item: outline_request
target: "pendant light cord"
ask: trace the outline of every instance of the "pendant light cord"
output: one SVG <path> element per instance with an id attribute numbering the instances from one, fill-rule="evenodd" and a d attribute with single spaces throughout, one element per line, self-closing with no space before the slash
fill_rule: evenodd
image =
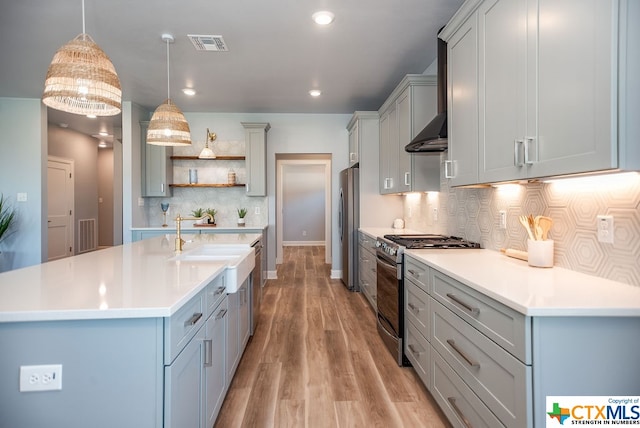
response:
<path id="1" fill-rule="evenodd" d="M 167 93 L 168 93 L 167 98 L 169 101 L 170 97 L 170 70 L 169 51 L 169 45 L 170 41 L 168 40 L 166 41 L 167 47 Z"/>
<path id="2" fill-rule="evenodd" d="M 82 33 L 85 34 L 86 34 L 85 25 L 85 5 L 84 0 L 82 0 Z"/>

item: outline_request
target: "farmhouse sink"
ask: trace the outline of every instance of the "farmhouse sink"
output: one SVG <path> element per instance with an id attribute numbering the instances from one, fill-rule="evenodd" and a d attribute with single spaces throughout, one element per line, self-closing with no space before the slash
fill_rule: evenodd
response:
<path id="1" fill-rule="evenodd" d="M 226 277 L 225 284 L 227 293 L 235 293 L 251 273 L 255 266 L 254 250 L 252 247 L 237 245 L 202 245 L 184 252 L 171 258 L 172 261 L 205 262 L 212 261 L 226 263 Z"/>

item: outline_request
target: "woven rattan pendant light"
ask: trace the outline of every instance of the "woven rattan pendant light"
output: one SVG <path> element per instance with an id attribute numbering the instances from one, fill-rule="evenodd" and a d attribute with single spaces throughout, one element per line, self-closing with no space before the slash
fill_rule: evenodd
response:
<path id="1" fill-rule="evenodd" d="M 112 116 L 121 112 L 121 89 L 120 82 L 114 67 L 109 58 L 85 31 L 85 23 L 84 0 L 82 0 L 82 33 L 59 49 L 53 57 L 46 76 L 42 101 L 49 107 L 74 114 L 104 116 Z"/>
<path id="2" fill-rule="evenodd" d="M 191 144 L 190 129 L 188 123 L 181 110 L 171 101 L 170 97 L 169 70 L 170 66 L 169 57 L 169 44 L 174 42 L 174 37 L 168 34 L 163 34 L 161 39 L 167 43 L 167 100 L 155 110 L 149 123 L 147 134 L 147 144 L 166 146 L 182 146 Z"/>

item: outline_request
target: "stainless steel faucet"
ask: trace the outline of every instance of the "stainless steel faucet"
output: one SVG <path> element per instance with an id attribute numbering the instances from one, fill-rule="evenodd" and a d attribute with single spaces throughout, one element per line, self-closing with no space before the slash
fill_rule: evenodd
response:
<path id="1" fill-rule="evenodd" d="M 200 217 L 182 217 L 179 213 L 175 219 L 176 225 L 176 229 L 175 248 L 175 252 L 178 253 L 182 252 L 185 241 L 181 238 L 181 222 L 184 220 L 202 220 L 206 218 L 214 222 L 214 218 L 210 214 L 206 213 Z"/>

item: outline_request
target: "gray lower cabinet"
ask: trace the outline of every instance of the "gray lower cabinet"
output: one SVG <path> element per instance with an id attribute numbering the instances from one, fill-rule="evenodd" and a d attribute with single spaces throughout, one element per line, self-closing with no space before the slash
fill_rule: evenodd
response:
<path id="1" fill-rule="evenodd" d="M 547 426 L 546 396 L 600 396 L 607 395 L 630 396 L 640 395 L 640 371 L 627 369 L 593 370 L 592 367 L 636 367 L 640 354 L 640 343 L 625 338 L 636 337 L 640 327 L 640 317 L 578 316 L 526 316 L 458 281 L 406 253 L 405 258 L 405 352 L 417 373 L 454 427 L 508 427 L 541 428 Z M 619 344 L 624 340 L 624 350 Z"/>
<path id="2" fill-rule="evenodd" d="M 376 277 L 377 273 L 375 247 L 376 238 L 363 232 L 359 232 L 359 278 L 360 288 L 375 312 L 377 311 L 377 290 Z"/>
<path id="3" fill-rule="evenodd" d="M 215 310 L 206 323 L 205 328 L 205 347 L 204 376 L 205 382 L 204 391 L 206 404 L 204 410 L 204 419 L 205 423 L 204 428 L 210 428 L 214 424 L 223 402 L 227 390 L 225 360 L 225 347 L 219 345 L 225 343 L 227 326 L 228 300 L 226 297 Z"/>
<path id="4" fill-rule="evenodd" d="M 248 278 L 237 291 L 236 293 L 228 294 L 229 304 L 229 319 L 227 324 L 226 375 L 227 387 L 230 385 L 250 335 L 250 315 L 249 294 L 250 290 Z"/>

